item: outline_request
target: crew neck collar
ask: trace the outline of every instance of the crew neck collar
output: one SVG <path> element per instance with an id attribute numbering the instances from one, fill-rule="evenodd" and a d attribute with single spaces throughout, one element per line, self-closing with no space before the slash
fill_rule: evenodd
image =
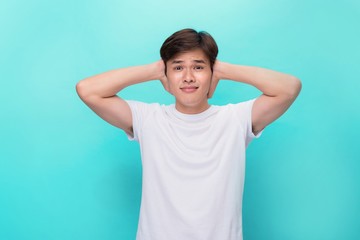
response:
<path id="1" fill-rule="evenodd" d="M 182 120 L 192 121 L 196 121 L 200 120 L 205 119 L 210 115 L 215 112 L 216 108 L 216 106 L 212 105 L 210 105 L 207 109 L 202 112 L 193 114 L 189 114 L 183 113 L 177 110 L 175 106 L 175 104 L 170 105 L 170 107 L 171 112 L 176 116 L 174 117 L 176 117 Z"/>

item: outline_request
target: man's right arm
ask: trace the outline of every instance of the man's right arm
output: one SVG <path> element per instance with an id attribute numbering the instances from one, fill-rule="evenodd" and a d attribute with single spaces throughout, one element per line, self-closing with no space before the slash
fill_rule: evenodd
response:
<path id="1" fill-rule="evenodd" d="M 133 135 L 132 126 L 132 114 L 129 106 L 126 101 L 117 96 L 116 94 L 123 89 L 128 86 L 151 80 L 160 79 L 166 89 L 167 89 L 166 84 L 167 84 L 164 70 L 165 68 L 163 61 L 161 60 L 150 64 L 113 70 L 84 79 L 77 83 L 76 90 L 79 96 L 86 105 L 93 110 L 96 114 L 109 123 L 124 130 L 128 134 Z"/>

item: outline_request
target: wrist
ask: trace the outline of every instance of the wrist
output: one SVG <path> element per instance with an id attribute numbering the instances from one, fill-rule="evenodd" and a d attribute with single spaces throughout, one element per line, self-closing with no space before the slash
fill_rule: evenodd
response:
<path id="1" fill-rule="evenodd" d="M 162 79 L 164 77 L 165 73 L 165 66 L 163 60 L 158 60 L 158 61 L 151 63 L 150 66 L 152 70 L 153 77 L 151 78 L 154 80 L 158 79 Z"/>
<path id="2" fill-rule="evenodd" d="M 157 68 L 158 70 L 156 63 L 149 63 L 151 64 L 144 65 L 145 69 L 146 69 L 147 77 L 148 80 L 154 80 L 158 78 L 158 73 Z"/>
<path id="3" fill-rule="evenodd" d="M 217 61 L 214 70 L 214 75 L 219 79 L 230 79 L 229 72 L 230 72 L 231 64 L 229 63 Z"/>

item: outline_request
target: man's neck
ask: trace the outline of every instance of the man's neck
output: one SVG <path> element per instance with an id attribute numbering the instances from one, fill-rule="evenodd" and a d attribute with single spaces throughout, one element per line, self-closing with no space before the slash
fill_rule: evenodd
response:
<path id="1" fill-rule="evenodd" d="M 194 106 L 184 106 L 177 103 L 175 105 L 176 110 L 184 114 L 198 114 L 207 110 L 211 106 L 207 101 L 206 104 L 204 104 L 200 106 L 192 107 Z"/>

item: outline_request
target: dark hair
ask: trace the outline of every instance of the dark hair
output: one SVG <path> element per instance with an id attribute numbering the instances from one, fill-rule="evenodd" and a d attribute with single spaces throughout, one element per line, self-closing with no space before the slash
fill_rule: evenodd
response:
<path id="1" fill-rule="evenodd" d="M 176 32 L 166 39 L 161 47 L 160 52 L 161 57 L 163 60 L 166 67 L 166 62 L 176 56 L 177 54 L 185 52 L 196 49 L 201 49 L 208 58 L 210 62 L 210 66 L 212 71 L 218 52 L 218 48 L 216 43 L 212 36 L 208 33 L 204 31 L 197 32 L 193 29 L 188 28 Z"/>

